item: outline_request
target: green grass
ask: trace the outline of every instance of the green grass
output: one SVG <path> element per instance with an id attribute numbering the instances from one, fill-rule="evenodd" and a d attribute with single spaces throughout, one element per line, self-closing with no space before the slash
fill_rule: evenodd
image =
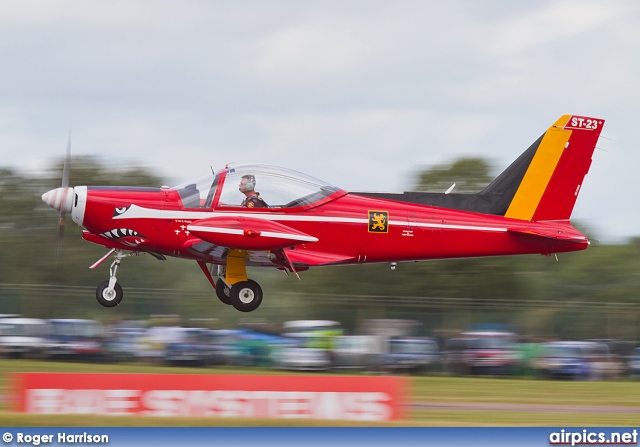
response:
<path id="1" fill-rule="evenodd" d="M 436 376 L 410 377 L 409 402 L 442 403 L 527 404 L 569 406 L 608 406 L 639 407 L 638 382 L 628 381 L 578 382 L 529 379 L 485 378 L 460 378 Z M 586 413 L 568 408 L 561 411 L 555 409 L 551 412 L 529 411 L 480 411 L 443 409 L 410 411 L 406 420 L 380 425 L 401 426 L 636 426 L 640 415 L 594 411 Z M 280 420 L 205 418 L 110 417 L 67 415 L 30 415 L 10 413 L 6 410 L 0 413 L 0 426 L 200 426 L 367 426 L 372 424 L 337 421 Z M 0 360 L 0 387 L 7 395 L 7 374 L 14 372 L 77 372 L 127 373 L 220 374 L 288 374 L 292 373 L 265 369 L 242 369 L 227 367 L 203 368 L 186 368 L 136 364 L 99 364 L 21 360 Z M 306 373 L 313 376 L 317 373 Z"/>
<path id="2" fill-rule="evenodd" d="M 637 382 L 629 381 L 570 381 L 504 378 L 463 378 L 441 377 L 420 377 L 413 381 L 412 397 L 415 401 L 446 402 L 463 402 L 517 404 L 558 405 L 608 406 L 639 406 L 640 402 Z"/>

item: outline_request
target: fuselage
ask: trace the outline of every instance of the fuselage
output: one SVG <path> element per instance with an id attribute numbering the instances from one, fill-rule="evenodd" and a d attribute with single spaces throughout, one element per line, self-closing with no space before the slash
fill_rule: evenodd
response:
<path id="1" fill-rule="evenodd" d="M 450 258 L 540 253 L 545 254 L 585 249 L 589 245 L 586 237 L 565 223 L 543 222 L 539 223 L 501 217 L 371 198 L 337 191 L 323 200 L 322 204 L 286 209 L 250 209 L 238 207 L 220 207 L 185 209 L 180 195 L 176 189 L 119 188 L 98 188 L 77 189 L 79 203 L 84 203 L 83 217 L 72 211 L 74 220 L 85 228 L 84 239 L 113 248 L 145 251 L 215 263 L 224 263 L 225 248 L 201 240 L 190 232 L 188 227 L 196 222 L 214 217 L 255 218 L 276 222 L 317 238 L 317 242 L 299 244 L 295 250 L 339 255 L 342 263 L 398 262 Z M 538 232 L 548 233 L 561 232 L 566 236 L 561 240 L 534 236 Z M 255 255 L 254 264 L 265 264 L 263 256 Z"/>

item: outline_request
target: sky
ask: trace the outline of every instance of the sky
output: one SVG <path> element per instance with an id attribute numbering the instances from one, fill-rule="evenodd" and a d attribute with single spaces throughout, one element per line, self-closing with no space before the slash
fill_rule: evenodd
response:
<path id="1" fill-rule="evenodd" d="M 419 171 L 466 156 L 487 158 L 498 174 L 564 113 L 606 119 L 605 126 L 572 218 L 590 226 L 602 242 L 621 242 L 640 233 L 640 204 L 633 198 L 640 190 L 640 155 L 637 132 L 640 108 L 640 2 L 632 0 L 475 1 L 332 1 L 108 0 L 26 0 L 3 3 L 0 11 L 0 165 L 29 173 L 39 173 L 64 157 L 69 130 L 73 155 L 91 155 L 119 166 L 142 165 L 174 185 L 233 163 L 265 163 L 296 169 L 348 190 L 399 191 L 411 189 Z"/>

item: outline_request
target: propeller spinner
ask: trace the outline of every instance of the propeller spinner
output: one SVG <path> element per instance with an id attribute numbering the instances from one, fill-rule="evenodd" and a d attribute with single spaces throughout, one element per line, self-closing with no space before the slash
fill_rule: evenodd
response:
<path id="1" fill-rule="evenodd" d="M 73 200 L 73 188 L 65 187 L 61 187 L 48 191 L 41 196 L 44 203 L 53 208 L 61 212 L 61 218 L 65 217 L 66 213 L 71 212 Z"/>

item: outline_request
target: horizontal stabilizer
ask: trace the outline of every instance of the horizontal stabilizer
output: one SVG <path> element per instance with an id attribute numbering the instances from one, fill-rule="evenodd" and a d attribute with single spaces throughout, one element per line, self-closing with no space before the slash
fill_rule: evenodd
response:
<path id="1" fill-rule="evenodd" d="M 556 240 L 583 242 L 587 242 L 587 237 L 582 233 L 571 226 L 567 225 L 562 227 L 555 226 L 552 228 L 530 228 L 526 227 L 520 228 L 508 228 L 509 232 Z"/>
<path id="2" fill-rule="evenodd" d="M 221 246 L 249 250 L 271 250 L 309 242 L 318 242 L 317 238 L 276 222 L 260 218 L 240 217 L 214 217 L 193 222 L 187 228 L 192 234 L 205 241 Z"/>

